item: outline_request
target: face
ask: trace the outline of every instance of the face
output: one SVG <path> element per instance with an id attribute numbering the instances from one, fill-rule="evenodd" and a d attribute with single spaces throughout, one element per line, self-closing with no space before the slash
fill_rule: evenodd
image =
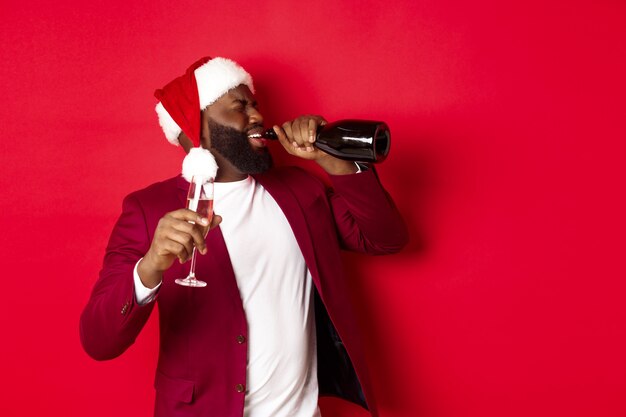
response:
<path id="1" fill-rule="evenodd" d="M 215 155 L 221 170 L 226 164 L 220 164 L 220 160 L 225 161 L 240 173 L 250 174 L 264 172 L 272 166 L 272 160 L 264 140 L 253 136 L 263 133 L 263 117 L 257 109 L 257 103 L 253 95 L 247 86 L 241 85 L 231 90 L 202 112 L 203 121 L 202 138 L 203 146 L 212 151 Z"/>

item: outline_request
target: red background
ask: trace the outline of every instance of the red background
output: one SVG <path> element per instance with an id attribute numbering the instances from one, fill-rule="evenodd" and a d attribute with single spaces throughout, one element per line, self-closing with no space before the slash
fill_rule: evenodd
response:
<path id="1" fill-rule="evenodd" d="M 280 122 L 304 113 L 319 113 L 331 120 L 348 117 L 385 119 L 394 133 L 391 156 L 380 168 L 380 175 L 410 225 L 412 241 L 400 255 L 374 258 L 346 255 L 351 277 L 381 409 L 383 417 L 626 416 L 625 201 L 626 153 L 626 3 L 619 1 L 504 2 L 500 1 L 317 1 L 306 5 L 289 1 L 248 2 L 228 0 L 193 2 L 112 0 L 105 2 L 2 2 L 0 86 L 1 170 L 2 286 L 0 290 L 0 416 L 149 416 L 152 411 L 152 385 L 158 335 L 154 316 L 134 346 L 117 360 L 98 364 L 86 356 L 78 341 L 78 317 L 98 273 L 108 236 L 126 193 L 178 172 L 183 152 L 166 143 L 155 119 L 153 93 L 202 55 L 223 55 L 239 61 L 254 75 L 260 102 L 268 123 Z M 324 417 L 366 415 L 354 407 L 335 401 L 322 401 Z"/>

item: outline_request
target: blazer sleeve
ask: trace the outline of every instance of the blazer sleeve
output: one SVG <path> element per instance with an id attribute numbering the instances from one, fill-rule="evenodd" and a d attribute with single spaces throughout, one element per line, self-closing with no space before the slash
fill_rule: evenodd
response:
<path id="1" fill-rule="evenodd" d="M 397 253 L 405 246 L 409 238 L 406 225 L 391 198 L 381 185 L 373 167 L 368 170 L 357 174 L 334 176 L 330 176 L 333 187 L 333 191 L 329 195 L 330 204 L 337 228 L 340 243 L 344 249 L 376 255 Z"/>
<path id="2" fill-rule="evenodd" d="M 107 247 L 102 269 L 86 306 L 80 318 L 80 337 L 84 350 L 96 360 L 106 360 L 119 356 L 132 344 L 147 321 L 154 306 L 154 301 L 142 306 L 136 302 L 133 278 L 133 271 L 136 263 L 149 249 L 150 241 L 144 213 L 138 200 L 131 194 L 124 199 L 122 212 L 113 230 Z"/>

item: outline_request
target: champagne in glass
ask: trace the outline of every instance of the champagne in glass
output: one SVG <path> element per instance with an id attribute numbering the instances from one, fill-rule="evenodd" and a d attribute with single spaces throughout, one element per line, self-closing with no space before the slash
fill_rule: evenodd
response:
<path id="1" fill-rule="evenodd" d="M 210 225 L 213 215 L 213 179 L 207 180 L 201 177 L 194 176 L 191 181 L 188 193 L 186 207 L 191 210 L 208 219 Z M 189 275 L 183 279 L 176 279 L 175 281 L 178 285 L 193 287 L 204 287 L 208 284 L 203 281 L 196 279 L 195 271 L 197 252 L 195 245 L 192 252 L 191 265 Z M 207 226 L 204 235 L 208 232 L 209 226 Z"/>

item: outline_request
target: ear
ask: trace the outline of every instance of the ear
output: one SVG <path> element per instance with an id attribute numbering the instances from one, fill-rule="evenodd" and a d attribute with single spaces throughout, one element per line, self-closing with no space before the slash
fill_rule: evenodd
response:
<path id="1" fill-rule="evenodd" d="M 193 148 L 193 143 L 189 137 L 183 132 L 181 132 L 178 137 L 178 140 L 181 146 L 187 154 L 191 150 L 189 149 Z"/>

